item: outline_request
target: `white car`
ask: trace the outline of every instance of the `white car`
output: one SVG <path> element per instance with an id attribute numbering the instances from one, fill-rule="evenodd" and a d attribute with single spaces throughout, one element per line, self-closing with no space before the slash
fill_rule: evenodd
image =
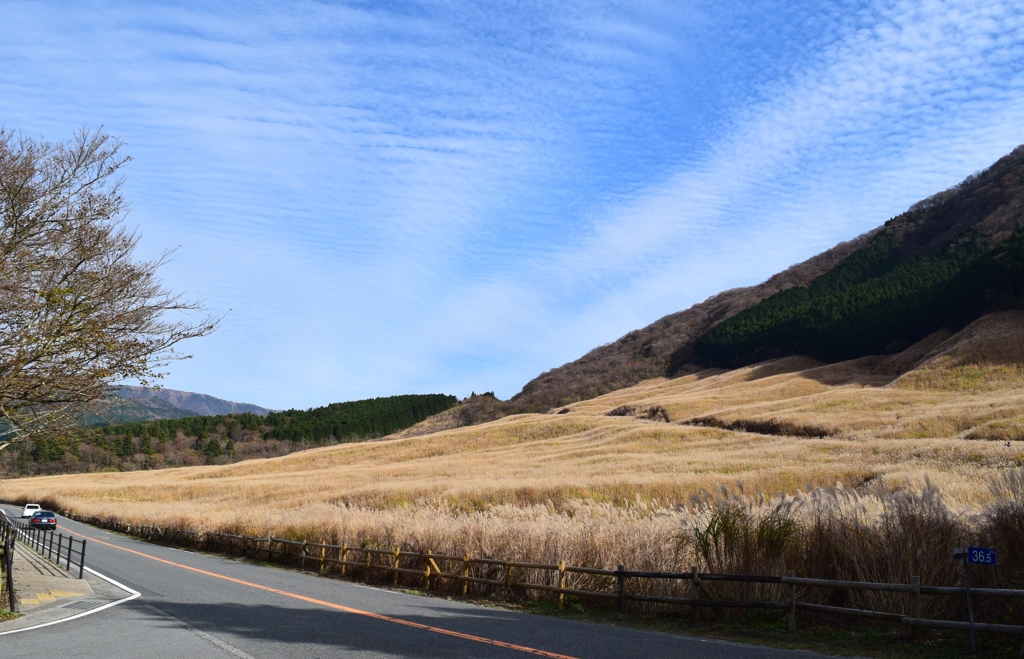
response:
<path id="1" fill-rule="evenodd" d="M 22 514 L 22 518 L 30 518 L 37 512 L 41 510 L 41 506 L 38 504 L 34 504 L 30 503 L 25 505 Z"/>

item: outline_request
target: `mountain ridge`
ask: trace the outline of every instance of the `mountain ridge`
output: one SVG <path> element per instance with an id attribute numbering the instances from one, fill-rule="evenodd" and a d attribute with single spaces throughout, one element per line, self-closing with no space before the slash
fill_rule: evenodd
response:
<path id="1" fill-rule="evenodd" d="M 685 374 L 710 365 L 693 361 L 697 341 L 715 327 L 783 292 L 807 286 L 846 262 L 849 257 L 873 246 L 882 234 L 894 235 L 903 261 L 933 253 L 968 236 L 982 248 L 991 249 L 1011 237 L 1024 218 L 1024 146 L 1020 146 L 985 169 L 970 175 L 957 185 L 923 199 L 880 226 L 791 267 L 754 286 L 728 290 L 629 333 L 615 341 L 592 350 L 580 358 L 543 373 L 526 384 L 520 392 L 505 402 L 480 401 L 478 406 L 469 405 L 460 411 L 462 424 L 477 423 L 510 414 L 547 411 L 634 385 L 647 378 Z"/>
<path id="2" fill-rule="evenodd" d="M 133 385 L 121 385 L 112 392 L 117 396 L 135 401 L 144 405 L 155 404 L 155 401 L 161 401 L 177 408 L 202 416 L 216 416 L 230 414 L 252 413 L 258 416 L 266 416 L 269 412 L 277 411 L 248 403 L 239 403 L 218 398 L 210 395 L 164 388 L 145 387 Z"/>

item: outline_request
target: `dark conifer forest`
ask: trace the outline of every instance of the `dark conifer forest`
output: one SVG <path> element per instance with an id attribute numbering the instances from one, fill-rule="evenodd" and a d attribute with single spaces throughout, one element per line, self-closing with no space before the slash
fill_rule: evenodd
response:
<path id="1" fill-rule="evenodd" d="M 197 416 L 113 425 L 87 430 L 84 438 L 68 445 L 46 440 L 0 455 L 0 468 L 9 475 L 131 470 L 209 464 L 225 464 L 248 458 L 275 457 L 307 448 L 381 437 L 409 427 L 430 416 L 449 409 L 458 402 L 457 397 L 441 394 L 403 395 L 332 404 L 314 409 L 273 412 L 263 417 L 248 413 L 213 416 Z"/>
<path id="2" fill-rule="evenodd" d="M 943 327 L 956 331 L 985 313 L 1021 306 L 1024 283 L 1024 231 L 1018 229 L 1010 239 L 986 251 L 974 235 L 962 236 L 940 249 L 911 257 L 904 256 L 892 232 L 883 228 L 870 245 L 806 287 L 796 287 L 777 294 L 719 324 L 698 339 L 694 347 L 694 361 L 708 366 L 737 367 L 780 356 L 800 354 L 830 362 L 868 355 L 896 352 Z"/>

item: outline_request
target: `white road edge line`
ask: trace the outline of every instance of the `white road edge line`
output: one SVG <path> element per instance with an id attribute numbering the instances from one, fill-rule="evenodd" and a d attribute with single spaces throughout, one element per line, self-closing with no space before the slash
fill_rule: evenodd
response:
<path id="1" fill-rule="evenodd" d="M 141 597 L 140 593 L 84 565 L 84 570 L 132 594 L 128 597 L 124 598 L 70 617 L 21 629 L 4 632 L 0 632 L 0 636 L 33 630 L 76 619 L 104 610 L 125 602 Z M 255 658 L 241 650 L 213 636 L 170 614 L 156 606 L 147 602 L 148 606 L 168 618 L 176 622 L 192 633 L 232 655 L 241 659 L 255 659 Z M 0 509 L 0 513 L 9 518 L 5 510 Z"/>
<path id="2" fill-rule="evenodd" d="M 140 593 L 84 565 L 85 570 L 98 577 L 131 594 L 127 597 L 75 615 L 46 623 L 20 629 L 0 632 L 0 636 L 29 631 L 77 619 L 111 608 L 118 605 L 135 599 L 141 597 Z M 5 511 L 0 510 L 0 513 L 9 518 Z"/>
<path id="3" fill-rule="evenodd" d="M 108 603 L 73 616 L 25 628 L 3 632 L 0 632 L 0 636 L 29 631 L 82 618 L 132 600 L 141 597 L 140 593 L 86 566 L 85 570 L 127 592 L 132 593 L 128 597 Z"/>

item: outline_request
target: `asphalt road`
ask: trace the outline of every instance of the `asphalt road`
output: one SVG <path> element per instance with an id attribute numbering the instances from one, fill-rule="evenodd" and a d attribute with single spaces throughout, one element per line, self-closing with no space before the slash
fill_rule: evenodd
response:
<path id="1" fill-rule="evenodd" d="M 0 655 L 25 659 L 39 657 L 151 658 L 206 657 L 291 657 L 317 659 L 340 657 L 380 658 L 461 657 L 513 658 L 534 656 L 606 659 L 633 657 L 789 659 L 819 657 L 814 653 L 777 650 L 484 608 L 460 602 L 406 594 L 269 567 L 257 566 L 222 558 L 153 545 L 60 518 L 60 527 L 88 538 L 87 566 L 141 593 L 141 597 L 85 617 L 45 628 L 0 636 Z M 21 510 L 2 506 L 14 518 Z"/>

